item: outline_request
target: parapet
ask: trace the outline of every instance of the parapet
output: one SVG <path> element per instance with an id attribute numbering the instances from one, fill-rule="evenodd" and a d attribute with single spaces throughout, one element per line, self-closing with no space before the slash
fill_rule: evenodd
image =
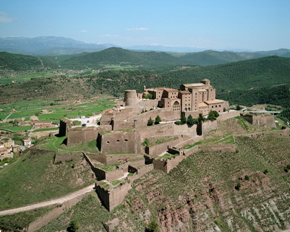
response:
<path id="1" fill-rule="evenodd" d="M 132 106 L 138 103 L 139 100 L 138 99 L 137 95 L 136 90 L 125 90 L 125 94 L 124 98 L 125 106 Z"/>

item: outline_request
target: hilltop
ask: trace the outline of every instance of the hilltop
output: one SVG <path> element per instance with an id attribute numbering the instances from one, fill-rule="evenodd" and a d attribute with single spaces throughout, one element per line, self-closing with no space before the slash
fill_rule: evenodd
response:
<path id="1" fill-rule="evenodd" d="M 211 230 L 234 231 L 240 230 L 257 231 L 264 231 L 269 229 L 273 231 L 284 230 L 289 227 L 287 216 L 287 211 L 289 207 L 289 186 L 290 177 L 286 167 L 290 164 L 290 153 L 288 146 L 290 140 L 289 136 L 283 136 L 271 134 L 257 134 L 259 130 L 266 128 L 262 126 L 253 126 L 247 122 L 240 123 L 240 118 L 235 118 L 218 123 L 218 129 L 209 133 L 205 138 L 205 143 L 222 143 L 228 136 L 233 136 L 237 149 L 236 153 L 205 151 L 196 152 L 183 161 L 168 174 L 158 170 L 153 170 L 134 182 L 132 188 L 121 205 L 109 212 L 101 205 L 95 193 L 87 196 L 72 208 L 67 210 L 59 217 L 43 227 L 39 231 L 48 231 L 65 230 L 71 221 L 77 221 L 81 231 L 105 231 L 103 224 L 115 218 L 119 218 L 118 229 L 125 230 L 131 228 L 135 231 L 142 231 L 151 224 L 157 224 L 158 228 L 165 231 L 172 230 L 198 231 Z M 52 164 L 53 154 L 45 153 L 41 155 L 26 155 L 17 163 L 12 164 L 7 170 L 4 177 L 18 168 L 19 163 L 24 162 L 27 169 L 40 161 L 43 165 L 34 167 L 38 173 L 46 164 L 47 169 L 61 174 L 66 170 L 66 174 L 62 179 L 62 183 L 72 173 L 78 172 L 67 184 L 74 186 L 74 178 L 78 176 L 83 179 L 85 174 L 91 176 L 84 169 L 84 163 L 80 160 L 75 160 L 58 164 Z M 52 209 L 42 210 L 1 217 L 0 222 L 1 227 L 11 226 L 10 228 L 27 225 L 41 215 L 46 213 Z M 49 194 L 41 195 L 42 187 L 41 182 L 37 182 L 36 189 L 29 189 L 29 182 L 18 189 L 17 194 L 25 195 L 33 190 L 35 196 L 48 198 Z M 37 178 L 48 178 L 51 172 L 33 177 Z M 53 179 L 48 185 L 57 185 L 58 181 Z M 253 132 L 257 135 L 243 137 L 249 132 Z M 19 181 L 30 176 L 26 173 Z M 72 162 L 76 164 L 74 168 L 71 168 Z M 6 193 L 5 198 L 10 195 Z M 240 187 L 236 188 L 239 182 Z M 49 188 L 50 191 L 55 189 Z"/>

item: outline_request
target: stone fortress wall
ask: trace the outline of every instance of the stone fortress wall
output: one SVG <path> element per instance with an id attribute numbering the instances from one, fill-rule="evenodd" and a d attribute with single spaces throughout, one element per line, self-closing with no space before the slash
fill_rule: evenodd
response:
<path id="1" fill-rule="evenodd" d="M 259 115 L 253 114 L 246 114 L 242 116 L 250 123 L 254 125 L 267 125 L 272 128 L 276 127 L 275 121 L 274 119 L 274 115 L 270 114 L 257 114 Z"/>
<path id="2" fill-rule="evenodd" d="M 125 91 L 125 95 L 124 102 L 127 107 L 123 108 L 119 106 L 114 109 L 107 110 L 103 113 L 99 128 L 70 129 L 63 121 L 60 126 L 60 134 L 67 134 L 67 144 L 82 143 L 97 140 L 97 146 L 101 152 L 99 155 L 93 154 L 83 154 L 96 176 L 98 180 L 96 184 L 96 192 L 106 208 L 110 211 L 122 202 L 127 193 L 131 188 L 131 181 L 134 181 L 153 169 L 159 169 L 167 173 L 179 164 L 182 160 L 186 158 L 191 154 L 199 150 L 205 150 L 227 152 L 236 152 L 235 144 L 197 145 L 189 149 L 180 149 L 186 145 L 193 144 L 199 141 L 203 140 L 203 136 L 213 130 L 217 129 L 217 121 L 223 121 L 240 115 L 241 111 L 235 111 L 223 112 L 229 103 L 215 98 L 215 90 L 210 84 L 209 80 L 205 79 L 202 83 L 188 84 L 183 85 L 183 90 L 177 90 L 165 88 L 147 89 L 144 88 L 144 93 L 153 93 L 155 99 L 151 100 L 140 100 L 135 90 L 129 90 Z M 180 120 L 181 114 L 191 115 L 197 119 L 199 113 L 208 113 L 211 109 L 218 110 L 220 115 L 216 121 L 206 121 L 190 127 L 186 125 L 176 125 L 172 122 Z M 169 136 L 176 136 L 177 138 L 169 142 L 165 142 L 148 147 L 144 147 L 140 144 L 147 138 L 161 139 Z M 251 122 L 259 125 L 263 123 L 270 125 L 274 118 L 260 116 L 262 117 L 251 117 Z M 166 151 L 177 152 L 179 155 L 173 158 L 164 160 L 160 159 L 152 159 L 157 156 L 161 156 Z M 148 118 L 155 119 L 158 114 L 162 118 L 162 124 L 151 126 L 147 126 Z M 118 185 L 113 187 L 109 182 L 123 178 L 127 178 Z M 112 170 L 108 171 L 102 170 L 102 165 L 117 165 Z M 127 175 L 128 171 L 132 175 Z"/>

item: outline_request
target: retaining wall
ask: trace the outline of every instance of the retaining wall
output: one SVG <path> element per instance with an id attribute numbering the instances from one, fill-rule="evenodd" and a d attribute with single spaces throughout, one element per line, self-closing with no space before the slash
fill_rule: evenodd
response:
<path id="1" fill-rule="evenodd" d="M 97 139 L 99 131 L 101 131 L 97 128 L 95 127 L 93 128 L 82 128 L 68 129 L 67 132 L 67 145 L 75 144 L 80 143 L 85 143 L 90 142 Z"/>
<path id="2" fill-rule="evenodd" d="M 125 132 L 115 131 L 117 132 L 113 132 L 101 135 L 102 134 L 99 134 L 97 142 L 99 150 L 104 153 L 121 153 L 125 152 L 132 153 L 141 153 L 141 142 L 140 135 L 139 133 L 131 132 Z"/>
<path id="3" fill-rule="evenodd" d="M 96 184 L 96 191 L 102 203 L 108 210 L 108 211 L 112 211 L 115 207 L 122 203 L 129 190 L 131 189 L 131 184 L 127 182 L 126 182 L 121 185 L 119 185 L 112 189 L 108 190 L 107 190 L 103 188 L 97 183 Z"/>
<path id="4" fill-rule="evenodd" d="M 238 111 L 238 110 L 236 111 L 232 111 L 219 113 L 219 118 L 218 116 L 217 121 L 225 121 L 225 120 L 239 116 L 240 116 L 240 115 L 242 111 Z"/>

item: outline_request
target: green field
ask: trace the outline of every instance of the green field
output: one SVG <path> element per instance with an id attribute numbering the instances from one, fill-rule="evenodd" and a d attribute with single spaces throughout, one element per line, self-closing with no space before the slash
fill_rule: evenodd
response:
<path id="1" fill-rule="evenodd" d="M 10 113 L 13 109 L 17 112 L 12 113 L 7 120 L 19 118 L 25 118 L 26 122 L 32 115 L 37 115 L 40 121 L 55 121 L 57 122 L 61 119 L 65 117 L 69 118 L 73 118 L 83 116 L 87 116 L 87 117 L 100 113 L 104 110 L 113 107 L 115 104 L 112 98 L 98 98 L 84 103 L 78 104 L 71 102 L 52 100 L 39 100 L 35 101 L 19 102 L 12 104 L 2 105 L 0 113 L 0 120 L 6 118 Z M 43 109 L 53 112 L 46 114 L 40 114 Z M 0 123 L 0 127 L 2 126 Z"/>

